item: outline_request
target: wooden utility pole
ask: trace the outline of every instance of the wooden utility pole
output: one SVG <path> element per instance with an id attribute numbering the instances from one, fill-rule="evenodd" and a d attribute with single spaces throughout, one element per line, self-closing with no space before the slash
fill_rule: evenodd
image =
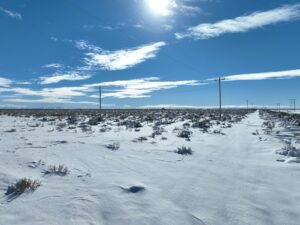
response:
<path id="1" fill-rule="evenodd" d="M 296 99 L 294 99 L 294 113 L 296 110 Z"/>
<path id="2" fill-rule="evenodd" d="M 247 114 L 249 111 L 249 102 L 250 101 L 246 100 L 247 110 Z"/>
<path id="3" fill-rule="evenodd" d="M 101 116 L 102 108 L 102 90 L 100 85 L 99 88 L 99 106 L 100 114 Z"/>
<path id="4" fill-rule="evenodd" d="M 222 116 L 222 92 L 221 81 L 226 79 L 224 78 L 219 77 L 218 81 L 219 85 L 219 119 L 221 122 Z"/>
<path id="5" fill-rule="evenodd" d="M 296 108 L 296 99 L 289 99 L 290 103 L 290 111 L 294 110 L 295 112 Z"/>

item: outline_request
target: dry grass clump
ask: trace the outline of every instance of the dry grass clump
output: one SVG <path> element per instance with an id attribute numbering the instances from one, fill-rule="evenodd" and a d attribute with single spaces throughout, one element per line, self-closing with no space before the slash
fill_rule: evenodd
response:
<path id="1" fill-rule="evenodd" d="M 70 172 L 66 166 L 62 165 L 57 166 L 53 165 L 50 165 L 47 171 L 42 172 L 46 175 L 51 175 L 66 176 Z"/>
<path id="2" fill-rule="evenodd" d="M 29 178 L 22 178 L 14 184 L 9 186 L 7 189 L 6 195 L 20 195 L 25 192 L 30 191 L 35 191 L 41 184 L 41 182 L 37 180 L 33 180 Z"/>
<path id="3" fill-rule="evenodd" d="M 182 146 L 183 147 L 180 147 L 174 152 L 181 155 L 192 155 L 193 153 L 193 152 L 190 147 Z"/>

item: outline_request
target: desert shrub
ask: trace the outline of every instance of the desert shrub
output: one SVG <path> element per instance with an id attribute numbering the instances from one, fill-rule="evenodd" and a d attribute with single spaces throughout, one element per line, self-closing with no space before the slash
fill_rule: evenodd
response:
<path id="1" fill-rule="evenodd" d="M 115 151 L 119 149 L 120 148 L 120 144 L 118 142 L 114 142 L 114 143 L 106 145 L 107 148 L 113 151 Z"/>
<path id="2" fill-rule="evenodd" d="M 190 147 L 183 146 L 181 147 L 180 147 L 174 152 L 181 155 L 192 155 L 193 152 Z"/>
<path id="3" fill-rule="evenodd" d="M 264 121 L 266 122 L 262 122 L 264 123 L 261 125 L 267 129 L 272 130 L 275 126 L 275 122 L 273 121 Z"/>
<path id="4" fill-rule="evenodd" d="M 155 138 L 155 136 L 163 135 L 161 134 L 164 132 L 166 132 L 164 128 L 160 127 L 161 126 L 154 125 L 153 128 L 153 132 L 150 136 L 150 137 Z"/>
<path id="5" fill-rule="evenodd" d="M 181 130 L 178 134 L 177 136 L 181 138 L 191 139 L 190 138 L 190 137 L 192 133 L 191 131 L 187 130 Z"/>
<path id="6" fill-rule="evenodd" d="M 16 129 L 10 129 L 3 132 L 10 133 L 16 132 Z"/>
<path id="7" fill-rule="evenodd" d="M 82 132 L 91 132 L 92 130 L 93 129 L 89 126 L 82 126 L 81 129 Z"/>
<path id="8" fill-rule="evenodd" d="M 128 120 L 124 120 L 126 121 L 123 121 L 119 123 L 118 122 L 118 126 L 126 126 L 128 128 L 139 128 L 143 127 L 141 123 L 138 121 Z"/>
<path id="9" fill-rule="evenodd" d="M 28 178 L 22 178 L 14 184 L 7 187 L 6 195 L 20 195 L 25 192 L 28 191 L 35 191 L 41 184 L 41 182 L 37 180 L 33 180 Z"/>
<path id="10" fill-rule="evenodd" d="M 217 129 L 213 131 L 213 134 L 226 135 L 221 131 L 223 130 Z"/>
<path id="11" fill-rule="evenodd" d="M 208 120 L 201 120 L 203 121 L 194 122 L 192 125 L 193 128 L 207 129 L 210 128 L 210 121 Z"/>
<path id="12" fill-rule="evenodd" d="M 102 120 L 102 118 L 100 117 L 92 117 L 92 119 L 91 117 L 87 123 L 92 126 L 95 126 L 99 124 Z"/>
<path id="13" fill-rule="evenodd" d="M 147 137 L 141 136 L 143 137 L 139 137 L 137 140 L 141 142 L 143 141 L 147 141 L 148 140 Z"/>
<path id="14" fill-rule="evenodd" d="M 77 124 L 78 118 L 75 116 L 71 116 L 67 118 L 67 122 L 69 125 L 73 125 Z"/>
<path id="15" fill-rule="evenodd" d="M 167 140 L 167 137 L 162 137 L 161 140 Z"/>
<path id="16" fill-rule="evenodd" d="M 276 153 L 286 156 L 295 157 L 296 157 L 300 158 L 300 150 L 293 146 L 291 143 L 287 143 L 285 147 L 282 147 L 284 148 Z"/>
<path id="17" fill-rule="evenodd" d="M 100 127 L 99 132 L 104 133 L 108 130 L 104 127 L 102 128 L 101 129 Z"/>
<path id="18" fill-rule="evenodd" d="M 33 128 L 39 127 L 39 123 L 35 122 L 30 122 L 26 124 L 28 125 L 26 126 Z"/>
<path id="19" fill-rule="evenodd" d="M 189 128 L 191 126 L 190 123 L 187 122 L 183 124 L 184 129 L 185 128 Z"/>
<path id="20" fill-rule="evenodd" d="M 48 169 L 43 172 L 46 175 L 52 175 L 65 176 L 70 173 L 69 172 L 69 171 L 67 167 L 63 165 L 56 166 L 54 165 L 50 165 Z"/>

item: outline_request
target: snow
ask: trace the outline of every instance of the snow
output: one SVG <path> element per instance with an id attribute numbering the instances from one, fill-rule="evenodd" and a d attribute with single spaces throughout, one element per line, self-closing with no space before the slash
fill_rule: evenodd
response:
<path id="1" fill-rule="evenodd" d="M 275 135 L 266 135 L 262 126 L 263 120 L 257 111 L 230 128 L 222 129 L 224 135 L 202 132 L 198 129 L 192 129 L 191 142 L 177 136 L 172 130 L 176 127 L 182 127 L 183 121 L 163 127 L 168 131 L 153 139 L 148 137 L 152 133 L 152 128 L 145 123 L 139 132 L 111 125 L 111 131 L 99 132 L 100 126 L 93 127 L 91 132 L 83 132 L 78 128 L 69 130 L 57 131 L 54 124 L 48 123 L 34 127 L 34 118 L 25 118 L 4 116 L 0 116 L 0 224 L 13 225 L 29 224 L 34 225 L 45 224 L 58 225 L 62 224 L 99 225 L 139 225 L 144 224 L 189 225 L 198 224 L 217 225 L 226 224 L 235 225 L 247 224 L 252 225 L 279 224 L 298 225 L 300 220 L 300 172 L 298 163 L 283 163 L 276 160 L 281 156 L 274 153 L 285 146 L 283 141 Z M 7 187 L 22 177 L 27 177 L 40 180 L 42 184 L 37 190 L 31 193 L 24 193 L 12 201 L 7 201 L 5 194 Z M 46 176 L 42 173 L 49 165 L 66 165 L 71 173 L 65 176 Z M 193 154 L 186 156 L 179 155 L 173 152 L 180 146 L 192 147 Z M 105 145 L 120 142 L 120 148 L 114 152 L 109 149 Z M 147 141 L 137 142 L 132 141 L 143 136 L 147 137 Z M 131 187 L 142 187 L 135 193 L 131 192 Z M 16 131 L 4 132 L 15 128 Z M 162 136 L 168 139 L 161 140 Z"/>

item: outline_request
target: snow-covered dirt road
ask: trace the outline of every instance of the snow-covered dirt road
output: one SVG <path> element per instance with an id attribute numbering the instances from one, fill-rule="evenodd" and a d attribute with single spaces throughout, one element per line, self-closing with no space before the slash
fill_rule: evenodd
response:
<path id="1" fill-rule="evenodd" d="M 146 125 L 138 132 L 112 126 L 112 130 L 102 133 L 98 131 L 100 127 L 94 127 L 95 132 L 85 133 L 76 130 L 65 130 L 58 132 L 49 124 L 37 127 L 28 125 L 30 118 L 0 117 L 0 225 L 38 225 L 42 224 L 55 225 L 142 225 L 191 225 L 195 224 L 224 225 L 300 225 L 300 164 L 293 164 L 278 162 L 278 155 L 273 152 L 283 147 L 282 141 L 273 136 L 264 134 L 262 127 L 263 121 L 256 112 L 229 128 L 221 130 L 225 135 L 209 133 L 194 129 L 190 141 L 177 137 L 173 132 L 174 128 L 182 126 L 183 122 L 165 126 L 164 139 L 157 137 L 142 141 L 132 142 L 142 136 L 148 137 L 153 130 Z M 33 193 L 25 193 L 10 202 L 7 198 L 6 191 L 8 185 L 23 177 L 41 180 L 41 186 Z M 71 172 L 66 176 L 46 176 L 42 173 L 49 165 L 66 165 Z M 173 152 L 182 145 L 189 147 L 193 150 L 193 155 L 182 156 Z M 106 145 L 114 142 L 120 143 L 120 149 L 116 151 L 108 150 Z M 132 193 L 130 187 L 135 186 L 146 188 L 136 193 Z"/>

